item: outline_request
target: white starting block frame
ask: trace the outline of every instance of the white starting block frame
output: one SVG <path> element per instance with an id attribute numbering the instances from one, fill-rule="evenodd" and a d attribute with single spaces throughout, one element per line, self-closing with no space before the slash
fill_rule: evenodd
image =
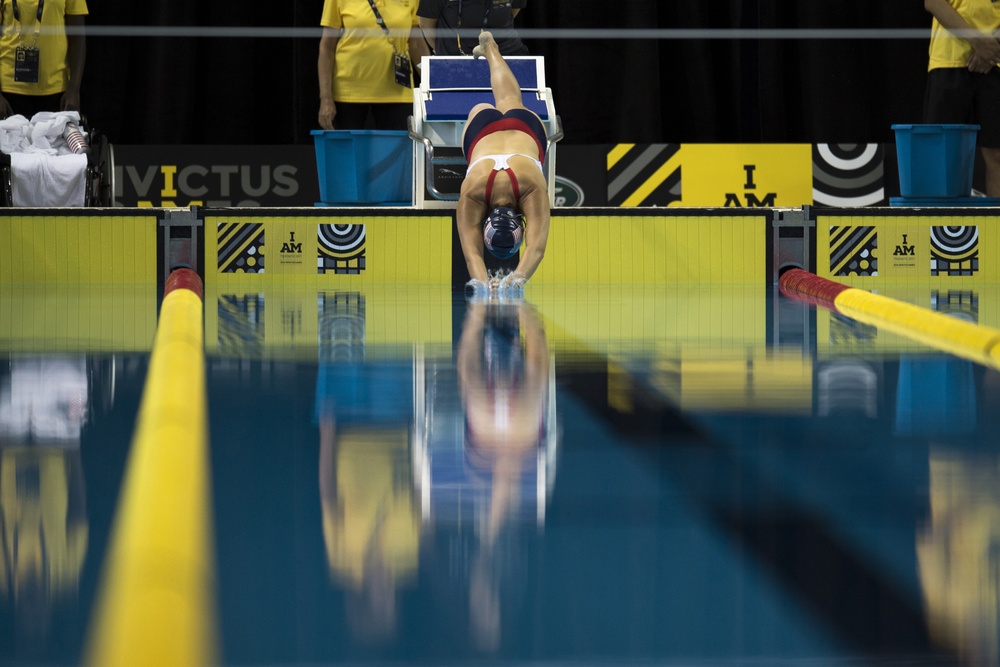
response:
<path id="1" fill-rule="evenodd" d="M 443 168 L 458 182 L 464 179 L 467 163 L 462 153 L 462 133 L 469 111 L 478 103 L 494 103 L 487 60 L 468 56 L 425 56 L 421 62 L 421 85 L 414 90 L 413 113 L 408 120 L 408 134 L 414 142 L 413 159 L 414 188 L 412 201 L 418 209 L 455 209 L 459 197 L 458 192 L 446 192 L 439 187 L 436 178 Z M 539 56 L 512 56 L 505 59 L 520 84 L 525 106 L 539 115 L 547 132 L 546 156 L 543 166 L 548 186 L 550 207 L 555 203 L 555 171 L 556 143 L 563 138 L 561 121 L 555 112 L 552 93 L 545 83 L 544 58 Z"/>

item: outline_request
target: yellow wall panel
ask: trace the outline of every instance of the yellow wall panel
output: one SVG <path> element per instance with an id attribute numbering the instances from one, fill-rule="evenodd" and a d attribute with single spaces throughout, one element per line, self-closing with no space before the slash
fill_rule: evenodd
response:
<path id="1" fill-rule="evenodd" d="M 765 277 L 767 217 L 762 213 L 741 215 L 602 216 L 598 215 L 560 216 L 553 220 L 545 258 L 531 283 L 584 284 L 738 283 L 762 281 Z"/>
<path id="2" fill-rule="evenodd" d="M 157 218 L 153 216 L 113 215 L 95 211 L 48 215 L 13 215 L 0 217 L 0 279 L 1 283 L 156 283 Z"/>

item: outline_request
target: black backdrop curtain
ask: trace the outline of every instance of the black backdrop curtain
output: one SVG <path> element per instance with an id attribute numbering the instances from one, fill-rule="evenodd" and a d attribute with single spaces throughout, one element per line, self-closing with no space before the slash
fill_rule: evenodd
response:
<path id="1" fill-rule="evenodd" d="M 541 31 L 664 29 L 880 29 L 929 30 L 930 18 L 919 0 L 618 0 L 529 0 L 518 22 L 533 53 L 546 56 L 547 75 L 569 143 L 666 142 L 891 142 L 891 123 L 919 122 L 928 42 L 924 35 L 909 39 L 646 39 L 546 37 Z M 90 35 L 82 104 L 90 123 L 118 144 L 289 144 L 310 142 L 319 105 L 316 64 L 322 0 L 295 0 L 258 4 L 237 0 L 91 0 L 88 23 L 95 31 Z M 300 28 L 310 32 L 300 37 L 160 36 L 147 34 L 149 27 Z M 128 35 L 130 26 L 146 34 Z"/>

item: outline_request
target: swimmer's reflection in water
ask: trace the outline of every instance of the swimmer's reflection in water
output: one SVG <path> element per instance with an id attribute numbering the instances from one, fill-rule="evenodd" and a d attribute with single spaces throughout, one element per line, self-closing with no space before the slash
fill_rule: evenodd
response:
<path id="1" fill-rule="evenodd" d="M 500 593 L 501 564 L 510 559 L 499 547 L 500 537 L 520 513 L 522 505 L 534 503 L 544 504 L 544 497 L 537 498 L 539 477 L 545 474 L 545 451 L 551 430 L 549 422 L 550 356 L 542 322 L 533 308 L 522 301 L 518 303 L 471 303 L 466 313 L 457 356 L 459 386 L 465 418 L 465 460 L 473 476 L 485 481 L 489 488 L 482 507 L 476 507 L 477 544 L 470 570 L 469 595 L 471 631 L 474 641 L 480 649 L 494 650 L 499 646 L 501 628 Z"/>

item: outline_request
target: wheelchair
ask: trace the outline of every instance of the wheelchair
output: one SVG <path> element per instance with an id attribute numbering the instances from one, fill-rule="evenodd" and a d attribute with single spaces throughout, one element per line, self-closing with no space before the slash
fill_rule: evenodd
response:
<path id="1" fill-rule="evenodd" d="M 114 206 L 115 181 L 115 171 L 114 148 L 107 136 L 95 129 L 88 127 L 86 119 L 81 117 L 81 130 L 88 139 L 90 150 L 87 156 L 87 165 L 85 169 L 85 190 L 83 207 L 107 207 Z M 12 183 L 14 176 L 12 172 L 10 155 L 0 152 L 0 207 L 13 207 Z"/>

